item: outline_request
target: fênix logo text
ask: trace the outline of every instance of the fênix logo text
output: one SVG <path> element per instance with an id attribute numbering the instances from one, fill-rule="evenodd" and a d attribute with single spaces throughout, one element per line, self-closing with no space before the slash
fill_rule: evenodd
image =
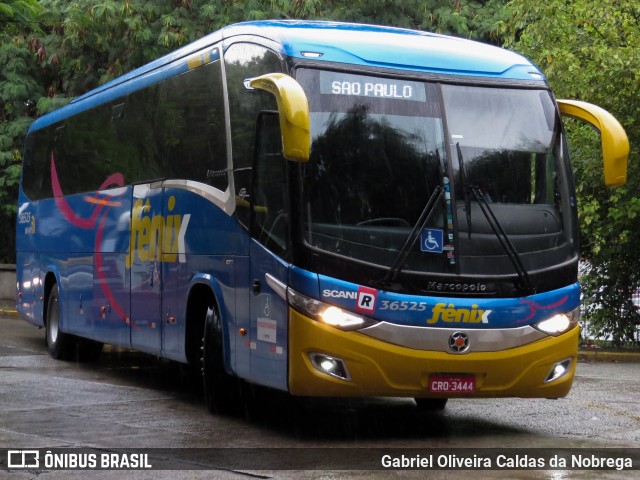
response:
<path id="1" fill-rule="evenodd" d="M 489 316 L 492 312 L 492 310 L 483 310 L 478 308 L 478 305 L 472 305 L 470 309 L 457 307 L 452 304 L 447 305 L 446 303 L 437 303 L 432 310 L 432 317 L 426 321 L 431 324 L 441 321 L 447 323 L 489 323 Z"/>
<path id="2" fill-rule="evenodd" d="M 141 198 L 136 200 L 132 211 L 130 241 L 130 250 L 126 258 L 126 266 L 130 269 L 136 258 L 142 262 L 185 262 L 185 235 L 191 215 L 172 214 L 176 205 L 176 198 L 172 195 L 167 202 L 167 215 L 151 215 L 151 206 L 148 198 L 145 204 Z"/>

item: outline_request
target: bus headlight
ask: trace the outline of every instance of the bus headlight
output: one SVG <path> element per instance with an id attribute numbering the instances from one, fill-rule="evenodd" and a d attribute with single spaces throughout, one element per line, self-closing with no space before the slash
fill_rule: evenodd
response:
<path id="1" fill-rule="evenodd" d="M 289 287 L 287 297 L 291 307 L 304 314 L 318 321 L 342 330 L 355 330 L 369 326 L 376 322 L 361 315 L 351 312 L 330 304 L 310 298 L 290 288 Z"/>
<path id="2" fill-rule="evenodd" d="M 580 307 L 579 307 L 569 312 L 555 315 L 548 319 L 535 324 L 534 327 L 543 332 L 553 336 L 558 336 L 570 330 L 578 323 L 580 316 Z"/>
<path id="3" fill-rule="evenodd" d="M 361 326 L 366 322 L 362 316 L 351 313 L 335 306 L 330 306 L 322 310 L 319 316 L 324 323 L 341 328 L 359 327 Z"/>

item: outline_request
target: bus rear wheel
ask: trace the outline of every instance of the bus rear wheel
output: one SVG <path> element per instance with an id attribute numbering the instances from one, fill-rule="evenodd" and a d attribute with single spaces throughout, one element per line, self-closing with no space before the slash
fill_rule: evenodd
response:
<path id="1" fill-rule="evenodd" d="M 55 359 L 65 360 L 71 358 L 73 354 L 74 343 L 72 335 L 66 334 L 60 330 L 60 319 L 61 317 L 59 299 L 59 290 L 57 284 L 54 284 L 48 297 L 46 316 L 46 341 L 49 354 Z"/>
<path id="2" fill-rule="evenodd" d="M 223 355 L 223 339 L 221 319 L 214 306 L 208 306 L 204 326 L 204 332 L 202 340 L 201 357 L 201 363 L 205 402 L 209 411 L 215 414 L 228 414 L 235 413 L 241 405 L 240 400 L 240 383 L 225 371 Z"/>

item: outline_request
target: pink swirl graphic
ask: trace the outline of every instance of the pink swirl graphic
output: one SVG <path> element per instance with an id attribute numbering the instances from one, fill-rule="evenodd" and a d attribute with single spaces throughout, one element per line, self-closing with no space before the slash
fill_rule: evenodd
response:
<path id="1" fill-rule="evenodd" d="M 534 317 L 540 310 L 546 310 L 556 308 L 562 305 L 567 301 L 569 296 L 566 295 L 558 301 L 552 304 L 548 305 L 541 305 L 531 300 L 525 299 L 521 299 L 519 303 L 526 304 L 529 308 L 529 314 L 527 317 L 517 321 L 514 323 L 522 323 L 527 321 Z"/>
<path id="2" fill-rule="evenodd" d="M 105 210 L 101 217 L 96 233 L 94 248 L 94 260 L 100 286 L 108 302 L 119 317 L 126 323 L 130 323 L 133 328 L 139 328 L 133 321 L 128 321 L 127 316 L 112 292 L 104 275 L 102 254 L 100 248 L 103 237 L 108 208 L 121 205 L 110 200 L 118 196 L 97 193 L 92 197 L 85 197 L 88 202 L 97 205 L 89 218 L 81 217 L 74 212 L 65 198 L 59 181 L 53 152 L 51 152 L 51 184 L 55 202 L 57 207 L 68 222 L 78 228 L 89 230 L 95 229 L 100 213 Z M 113 173 L 100 186 L 98 190 L 101 191 L 110 188 L 125 187 L 124 176 L 120 173 Z"/>

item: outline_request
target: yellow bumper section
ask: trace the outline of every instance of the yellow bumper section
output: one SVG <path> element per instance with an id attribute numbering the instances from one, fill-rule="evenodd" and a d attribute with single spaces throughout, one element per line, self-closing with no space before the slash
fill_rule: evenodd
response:
<path id="1" fill-rule="evenodd" d="M 290 309 L 289 360 L 289 389 L 291 394 L 305 396 L 349 396 L 452 397 L 452 394 L 430 394 L 428 390 L 430 374 L 473 374 L 476 379 L 476 392 L 456 395 L 458 397 L 528 397 L 559 398 L 568 394 L 575 374 L 579 328 L 574 328 L 560 337 L 549 337 L 523 346 L 502 351 L 461 354 L 416 350 L 381 341 L 355 331 L 345 332 L 318 322 Z M 335 378 L 315 368 L 309 358 L 310 353 L 319 353 L 341 359 L 347 367 L 351 377 L 350 381 Z M 545 384 L 545 380 L 556 363 L 570 358 L 572 361 L 568 372 L 556 380 Z"/>

